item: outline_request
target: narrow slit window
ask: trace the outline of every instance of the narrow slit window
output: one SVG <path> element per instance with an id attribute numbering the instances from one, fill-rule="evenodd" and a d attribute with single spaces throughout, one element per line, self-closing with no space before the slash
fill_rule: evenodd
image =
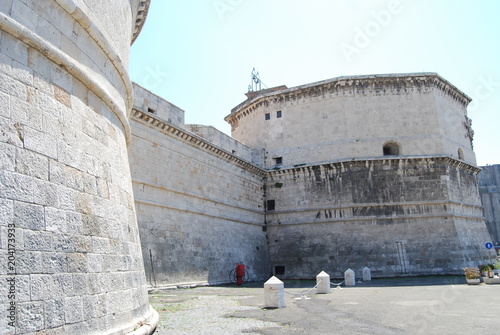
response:
<path id="1" fill-rule="evenodd" d="M 270 113 L 266 113 L 265 116 L 265 120 L 270 120 Z"/>
<path id="2" fill-rule="evenodd" d="M 281 118 L 282 116 L 282 111 L 277 111 L 277 118 Z"/>

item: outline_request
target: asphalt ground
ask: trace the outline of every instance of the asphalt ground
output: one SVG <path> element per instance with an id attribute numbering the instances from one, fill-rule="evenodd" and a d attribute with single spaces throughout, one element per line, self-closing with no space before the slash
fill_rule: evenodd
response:
<path id="1" fill-rule="evenodd" d="M 155 334 L 293 334 L 476 334 L 481 333 L 500 334 L 500 285 L 467 285 L 463 276 L 459 277 L 421 277 L 382 279 L 375 279 L 369 282 L 358 282 L 356 286 L 334 289 L 328 294 L 316 294 L 316 289 L 305 295 L 299 295 L 315 286 L 315 281 L 285 281 L 285 307 L 278 309 L 265 308 L 263 283 L 247 283 L 242 286 L 221 286 L 168 290 L 150 292 L 150 300 L 153 306 L 160 314 L 160 321 Z"/>

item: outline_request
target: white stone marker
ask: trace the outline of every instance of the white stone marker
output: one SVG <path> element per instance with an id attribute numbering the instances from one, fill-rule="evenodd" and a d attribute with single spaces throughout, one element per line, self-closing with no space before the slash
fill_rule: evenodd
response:
<path id="1" fill-rule="evenodd" d="M 344 273 L 345 285 L 348 286 L 355 286 L 355 272 L 349 268 Z"/>
<path id="2" fill-rule="evenodd" d="M 330 293 L 330 277 L 326 272 L 322 271 L 316 276 L 317 288 L 317 293 L 320 294 L 325 294 Z"/>
<path id="3" fill-rule="evenodd" d="M 285 307 L 284 300 L 284 283 L 280 280 L 274 276 L 264 283 L 264 289 L 265 307 L 276 308 L 280 308 Z"/>
<path id="4" fill-rule="evenodd" d="M 364 267 L 362 271 L 363 275 L 363 281 L 371 281 L 371 271 L 368 267 Z"/>

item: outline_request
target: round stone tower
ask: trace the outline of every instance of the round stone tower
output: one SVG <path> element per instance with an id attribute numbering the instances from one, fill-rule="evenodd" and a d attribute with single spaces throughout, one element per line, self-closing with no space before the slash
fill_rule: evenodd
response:
<path id="1" fill-rule="evenodd" d="M 471 99 L 436 73 L 415 73 L 341 77 L 291 88 L 281 87 L 247 93 L 247 100 L 235 108 L 226 119 L 231 125 L 234 138 L 261 153 L 261 164 L 266 170 L 265 217 L 271 267 L 283 278 L 310 278 L 322 270 L 340 278 L 348 267 L 360 273 L 367 264 L 373 277 L 444 274 L 462 274 L 464 267 L 494 262 L 495 253 L 484 246 L 490 239 L 485 223 L 476 178 L 478 171 L 472 145 L 473 132 L 466 108 Z"/>
<path id="2" fill-rule="evenodd" d="M 94 0 L 1 0 L 0 5 L 0 278 L 0 328 L 8 334 L 23 334 L 43 331 L 56 334 L 122 334 L 139 330 L 143 334 L 151 333 L 157 320 L 157 313 L 149 306 L 132 190 L 127 150 L 130 133 L 128 115 L 132 107 L 132 91 L 127 69 L 130 45 L 140 30 L 148 9 L 149 1 L 129 0 L 104 1 Z"/>

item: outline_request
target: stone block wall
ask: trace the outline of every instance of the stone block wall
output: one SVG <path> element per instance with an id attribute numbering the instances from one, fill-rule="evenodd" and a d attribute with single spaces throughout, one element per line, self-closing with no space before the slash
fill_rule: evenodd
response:
<path id="1" fill-rule="evenodd" d="M 257 159 L 252 154 L 252 150 L 248 147 L 229 136 L 223 133 L 212 126 L 197 125 L 189 124 L 191 125 L 186 125 L 186 129 L 195 134 L 205 139 L 214 145 L 232 153 L 234 155 L 251 162 L 256 165 L 263 166 L 263 163 L 261 159 Z"/>
<path id="2" fill-rule="evenodd" d="M 153 312 L 149 305 L 134 204 L 126 143 L 129 138 L 129 125 L 126 116 L 130 108 L 131 86 L 121 59 L 127 60 L 134 12 L 128 0 L 113 1 L 113 6 L 102 5 L 100 1 L 73 2 L 69 0 L 45 1 L 6 0 L 0 2 L 0 278 L 0 333 L 5 334 L 90 334 L 124 334 L 140 327 L 141 323 L 152 322 Z M 90 24 L 98 18 L 119 22 L 114 28 L 126 28 L 125 35 L 106 29 L 110 25 Z M 109 41 L 106 36 L 126 39 Z"/>
<path id="3" fill-rule="evenodd" d="M 156 286 L 192 283 L 213 284 L 230 282 L 229 273 L 237 263 L 245 263 L 250 280 L 265 280 L 270 272 L 266 239 L 263 232 L 264 214 L 263 183 L 264 171 L 235 155 L 194 134 L 170 124 L 150 114 L 135 110 L 131 119 L 133 137 L 129 152 L 135 199 L 146 271 L 150 285 Z"/>
<path id="4" fill-rule="evenodd" d="M 422 158 L 367 160 L 351 161 L 278 170 L 268 174 L 265 201 L 274 200 L 274 210 L 268 210 L 266 216 L 268 238 L 270 242 L 271 266 L 285 267 L 284 278 L 312 278 L 323 269 L 333 276 L 340 277 L 347 267 L 359 272 L 367 265 L 375 277 L 414 274 L 431 274 L 460 273 L 463 267 L 482 263 L 494 256 L 484 248 L 484 240 L 488 238 L 478 199 L 475 178 L 476 168 L 446 157 L 429 159 Z"/>
<path id="5" fill-rule="evenodd" d="M 479 186 L 482 203 L 484 207 L 484 214 L 486 218 L 486 223 L 491 236 L 492 242 L 496 245 L 500 245 L 500 193 L 498 187 L 500 183 L 500 165 L 482 166 L 482 171 L 478 174 Z"/>
<path id="6" fill-rule="evenodd" d="M 149 113 L 177 127 L 181 128 L 185 128 L 184 119 L 185 112 L 180 108 L 133 82 L 134 104 L 134 109 L 140 111 Z"/>

